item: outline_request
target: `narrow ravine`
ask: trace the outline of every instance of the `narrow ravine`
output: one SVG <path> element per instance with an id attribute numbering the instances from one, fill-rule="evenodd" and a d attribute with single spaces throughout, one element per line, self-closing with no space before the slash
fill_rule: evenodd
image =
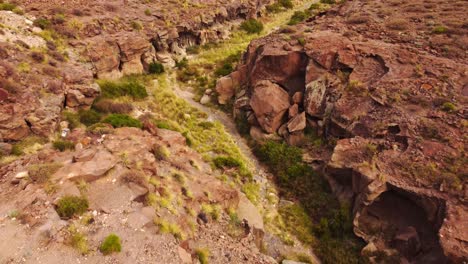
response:
<path id="1" fill-rule="evenodd" d="M 250 169 L 254 176 L 254 180 L 260 187 L 260 196 L 262 201 L 257 206 L 264 217 L 279 216 L 278 210 L 282 199 L 277 193 L 278 188 L 274 185 L 274 176 L 263 163 L 262 164 L 254 154 L 246 139 L 239 132 L 232 116 L 229 114 L 214 107 L 201 104 L 196 98 L 196 93 L 191 85 L 177 81 L 177 72 L 174 70 L 170 70 L 164 75 L 167 87 L 170 87 L 176 96 L 184 100 L 190 105 L 207 115 L 207 120 L 211 122 L 218 122 L 222 124 L 225 130 L 233 140 L 243 156 L 247 159 L 250 164 Z M 287 24 L 293 12 L 307 9 L 314 1 L 305 1 L 302 5 L 292 10 L 283 13 L 274 18 L 266 18 L 265 30 L 257 36 L 259 38 L 272 32 Z M 206 58 L 213 55 L 216 51 L 225 49 L 226 47 L 233 50 L 245 50 L 252 39 L 247 39 L 239 42 L 227 40 L 226 43 L 221 43 L 213 49 L 206 50 L 204 54 L 191 55 L 189 60 L 201 63 L 208 63 Z M 294 237 L 294 248 L 301 252 L 305 252 L 311 259 L 312 263 L 322 263 L 319 259 L 313 252 L 312 247 L 304 245 Z M 266 226 L 266 232 L 273 232 L 276 228 L 277 223 L 272 223 Z M 270 202 L 268 197 L 273 195 L 276 197 L 274 202 Z M 224 59 L 217 56 L 213 64 L 217 61 Z"/>

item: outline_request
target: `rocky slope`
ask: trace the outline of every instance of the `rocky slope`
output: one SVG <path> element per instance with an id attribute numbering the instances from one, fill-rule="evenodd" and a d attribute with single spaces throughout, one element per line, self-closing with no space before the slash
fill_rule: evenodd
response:
<path id="1" fill-rule="evenodd" d="M 183 56 L 187 47 L 221 40 L 228 37 L 233 25 L 247 18 L 254 17 L 260 14 L 267 1 L 227 1 L 220 3 L 215 1 L 199 3 L 186 3 L 167 1 L 160 1 L 143 4 L 138 1 L 67 1 L 63 7 L 61 1 L 16 1 L 27 15 L 19 15 L 9 11 L 1 11 L 0 54 L 2 61 L 0 65 L 0 94 L 1 110 L 0 140 L 5 141 L 18 141 L 30 135 L 49 136 L 58 127 L 59 113 L 64 107 L 73 108 L 87 108 L 99 94 L 99 88 L 94 82 L 94 78 L 118 78 L 126 74 L 145 73 L 151 63 L 158 62 L 173 65 L 175 59 Z"/>
<path id="2" fill-rule="evenodd" d="M 468 87 L 466 56 L 467 27 L 462 17 L 467 11 L 463 1 L 438 2 L 414 1 L 406 3 L 399 1 L 358 1 L 339 4 L 327 11 L 312 11 L 317 15 L 298 25 L 284 28 L 276 33 L 252 42 L 236 71 L 219 80 L 216 87 L 219 103 L 224 104 L 233 99 L 235 116 L 246 119 L 251 126 L 250 135 L 258 141 L 274 138 L 274 133 L 282 136 L 289 144 L 301 146 L 307 151 L 307 160 L 313 164 L 321 164 L 333 191 L 344 201 L 352 201 L 355 234 L 369 243 L 362 253 L 373 255 L 379 250 L 394 249 L 403 263 L 461 263 L 468 260 L 468 235 L 466 222 L 468 190 L 466 165 L 466 103 Z M 318 147 L 307 140 L 310 130 L 326 139 L 327 146 Z"/>
<path id="3" fill-rule="evenodd" d="M 0 263 L 70 263 L 74 262 L 103 263 L 102 254 L 96 250 L 107 234 L 116 233 L 122 238 L 122 252 L 105 258 L 106 263 L 163 263 L 192 263 L 198 249 L 208 249 L 212 263 L 238 263 L 246 261 L 253 263 L 275 263 L 272 259 L 259 253 L 255 243 L 255 232 L 246 231 L 262 227 L 252 209 L 253 205 L 239 191 L 218 179 L 216 174 L 200 155 L 186 145 L 186 139 L 179 133 L 162 129 L 152 130 L 153 134 L 136 128 L 122 128 L 108 131 L 106 137 L 96 136 L 87 139 L 80 136 L 85 130 L 74 130 L 72 137 L 82 139 L 74 151 L 58 152 L 47 145 L 42 151 L 17 160 L 1 168 L 0 201 L 9 201 L 0 203 L 0 232 L 2 236 L 0 258 Z M 89 204 L 87 212 L 82 217 L 60 218 L 56 212 L 59 199 L 69 195 L 87 197 Z M 249 225 L 233 224 L 224 210 L 237 210 L 238 219 L 248 219 Z"/>

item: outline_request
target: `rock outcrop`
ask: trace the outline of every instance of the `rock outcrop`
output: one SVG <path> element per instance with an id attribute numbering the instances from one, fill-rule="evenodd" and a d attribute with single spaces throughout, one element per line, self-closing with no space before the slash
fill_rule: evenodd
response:
<path id="1" fill-rule="evenodd" d="M 461 164 L 466 163 L 465 147 L 467 143 L 464 135 L 467 71 L 466 62 L 448 53 L 420 49 L 386 30 L 386 38 L 368 32 L 365 25 L 346 23 L 346 17 L 366 5 L 365 1 L 351 1 L 338 6 L 306 22 L 252 42 L 236 71 L 226 78 L 236 77 L 240 86 L 237 93 L 250 97 L 250 104 L 246 105 L 244 96 L 234 97 L 235 115 L 248 117 L 249 124 L 258 127 L 250 129 L 256 139 L 264 140 L 268 137 L 258 130 L 259 126 L 265 133 L 281 135 L 291 145 L 309 144 L 303 141 L 306 129 L 313 130 L 315 135 L 323 135 L 323 139 L 337 143 L 330 158 L 324 157 L 325 162 L 324 171 L 333 190 L 343 201 L 353 201 L 354 232 L 381 250 L 396 249 L 402 258 L 414 263 L 438 263 L 466 261 L 468 244 L 466 226 L 460 217 L 468 211 L 466 170 Z M 367 24 L 379 23 L 379 16 L 370 11 Z M 458 44 L 452 44 L 455 50 Z"/>

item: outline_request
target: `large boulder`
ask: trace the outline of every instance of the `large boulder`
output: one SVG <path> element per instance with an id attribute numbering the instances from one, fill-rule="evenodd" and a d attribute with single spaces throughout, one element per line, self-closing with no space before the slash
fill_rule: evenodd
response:
<path id="1" fill-rule="evenodd" d="M 254 87 L 250 104 L 261 127 L 268 133 L 275 133 L 282 123 L 284 115 L 290 106 L 288 93 L 278 85 L 269 81 L 261 81 Z"/>
<path id="2" fill-rule="evenodd" d="M 151 50 L 151 43 L 140 35 L 138 34 L 125 34 L 118 39 L 117 42 L 121 55 L 120 60 L 122 64 L 121 72 L 125 75 L 142 73 L 144 69 L 143 67 L 142 60 L 143 55 L 149 50 Z"/>
<path id="3" fill-rule="evenodd" d="M 90 40 L 88 44 L 87 54 L 91 60 L 95 69 L 96 73 L 99 78 L 118 78 L 122 76 L 119 70 L 120 62 L 120 50 L 118 45 L 116 41 L 110 40 L 104 37 L 97 37 L 94 39 Z"/>
<path id="4" fill-rule="evenodd" d="M 304 107 L 307 114 L 314 116 L 321 116 L 323 113 L 325 103 L 327 86 L 326 85 L 326 80 L 322 78 L 311 82 L 306 86 L 304 102 Z"/>

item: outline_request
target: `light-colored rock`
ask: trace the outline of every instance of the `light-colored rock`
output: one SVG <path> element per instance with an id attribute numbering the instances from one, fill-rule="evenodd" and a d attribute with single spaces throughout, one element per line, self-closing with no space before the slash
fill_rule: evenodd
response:
<path id="1" fill-rule="evenodd" d="M 264 235 L 264 227 L 263 218 L 256 207 L 246 198 L 244 194 L 240 193 L 239 198 L 239 202 L 237 210 L 237 214 L 239 218 L 245 221 L 251 229 L 251 231 L 254 235 L 257 246 L 261 245 L 262 240 Z"/>
<path id="2" fill-rule="evenodd" d="M 101 177 L 112 168 L 115 166 L 118 160 L 111 153 L 103 149 L 97 151 L 92 160 L 87 161 L 83 162 L 78 162 L 67 165 L 63 167 L 52 176 L 53 179 L 58 180 L 71 180 L 75 181 L 79 180 L 92 181 L 96 180 Z"/>
<path id="3" fill-rule="evenodd" d="M 200 102 L 202 105 L 206 105 L 207 104 L 211 101 L 211 97 L 209 96 L 210 95 L 204 94 L 200 100 Z"/>
<path id="4" fill-rule="evenodd" d="M 190 254 L 186 250 L 179 246 L 178 249 L 178 253 L 181 260 L 181 263 L 185 264 L 189 264 L 192 263 L 192 258 Z"/>
<path id="5" fill-rule="evenodd" d="M 315 81 L 310 82 L 306 87 L 304 98 L 304 106 L 305 110 L 309 115 L 314 116 L 321 116 L 323 113 L 325 100 L 326 90 L 326 81 L 322 78 Z"/>
<path id="6" fill-rule="evenodd" d="M 223 105 L 227 103 L 234 95 L 235 93 L 235 89 L 232 78 L 230 76 L 226 76 L 221 78 L 217 81 L 216 87 L 215 89 L 218 94 L 218 103 Z"/>
<path id="7" fill-rule="evenodd" d="M 29 172 L 27 171 L 24 171 L 17 173 L 15 176 L 16 179 L 21 179 L 29 177 Z"/>

